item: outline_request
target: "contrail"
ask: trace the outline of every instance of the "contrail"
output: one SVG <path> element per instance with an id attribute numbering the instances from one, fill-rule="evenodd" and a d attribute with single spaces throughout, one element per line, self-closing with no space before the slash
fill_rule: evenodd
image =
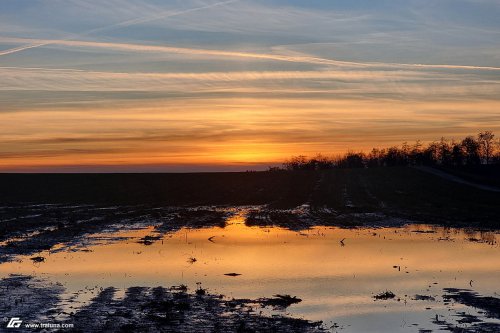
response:
<path id="1" fill-rule="evenodd" d="M 118 23 L 109 26 L 93 29 L 85 32 L 81 35 L 86 35 L 98 32 L 110 30 L 117 28 L 132 26 L 132 25 L 149 22 L 157 20 L 181 15 L 186 14 L 197 11 L 207 9 L 224 5 L 236 2 L 240 0 L 230 0 L 216 3 L 194 8 L 189 9 L 175 12 L 165 11 L 153 16 L 133 19 Z"/>
<path id="2" fill-rule="evenodd" d="M 149 22 L 157 20 L 181 15 L 201 10 L 207 9 L 233 3 L 240 0 L 229 0 L 225 1 L 216 3 L 194 8 L 189 9 L 175 12 L 169 11 L 165 11 L 153 16 L 133 19 L 107 26 L 99 28 L 92 29 L 79 34 L 73 34 L 63 39 L 57 41 L 68 41 L 76 38 L 85 36 L 89 35 L 93 33 L 105 31 L 114 29 L 119 28 L 131 26 L 137 24 Z M 2 51 L 0 51 L 0 56 L 11 54 L 19 52 L 26 50 L 40 47 L 52 44 L 56 44 L 50 41 L 45 41 L 47 42 L 26 45 Z"/>
<path id="3" fill-rule="evenodd" d="M 465 65 L 435 64 L 388 63 L 372 62 L 360 62 L 346 61 L 303 55 L 288 55 L 269 53 L 261 53 L 238 51 L 230 51 L 211 49 L 187 48 L 164 45 L 129 44 L 123 43 L 82 41 L 76 40 L 49 40 L 9 38 L 0 38 L 0 40 L 11 42 L 23 42 L 30 41 L 35 45 L 46 45 L 51 44 L 78 47 L 103 48 L 138 52 L 149 52 L 182 54 L 202 56 L 210 56 L 253 59 L 300 63 L 329 66 L 356 68 L 377 68 L 400 69 L 432 69 L 483 70 L 500 71 L 500 67 Z M 31 48 L 35 46 L 30 45 L 17 48 L 19 52 L 24 48 Z"/>
<path id="4" fill-rule="evenodd" d="M 50 44 L 48 43 L 41 43 L 39 44 L 31 44 L 18 47 L 2 51 L 0 51 L 0 56 L 6 55 L 23 51 L 24 50 L 30 49 L 46 45 Z"/>
<path id="5" fill-rule="evenodd" d="M 19 42 L 30 41 L 35 45 L 58 45 L 80 47 L 102 48 L 140 52 L 147 52 L 170 53 L 194 55 L 245 58 L 291 62 L 341 66 L 364 67 L 366 64 L 307 56 L 291 56 L 279 54 L 261 53 L 238 51 L 228 51 L 213 49 L 204 49 L 179 47 L 164 45 L 153 45 L 106 42 L 98 42 L 74 40 L 65 39 L 55 40 L 33 39 L 7 38 L 0 38 L 0 40 L 11 42 Z M 32 48 L 32 45 L 19 47 L 17 51 L 21 51 L 24 48 Z M 4 51 L 9 52 L 10 50 Z"/>

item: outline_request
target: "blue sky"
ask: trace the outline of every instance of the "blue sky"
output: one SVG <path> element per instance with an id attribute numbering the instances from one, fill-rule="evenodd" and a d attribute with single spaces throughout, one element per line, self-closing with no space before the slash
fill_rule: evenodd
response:
<path id="1" fill-rule="evenodd" d="M 0 2 L 0 144 L 1 168 L 9 170 L 46 168 L 129 165 L 244 165 L 273 163 L 290 154 L 337 153 L 351 149 L 364 149 L 418 139 L 429 141 L 443 136 L 455 138 L 481 130 L 500 130 L 499 101 L 500 87 L 500 2 L 491 0 L 325 1 L 256 1 L 48 0 L 7 0 Z"/>

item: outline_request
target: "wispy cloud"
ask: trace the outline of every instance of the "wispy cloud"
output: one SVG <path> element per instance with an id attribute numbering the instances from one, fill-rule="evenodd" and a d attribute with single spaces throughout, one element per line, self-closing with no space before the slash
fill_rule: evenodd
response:
<path id="1" fill-rule="evenodd" d="M 111 72 L 59 69 L 0 67 L 1 82 L 0 91 L 50 91 L 57 92 L 70 91 L 119 92 L 146 92 L 145 98 L 154 92 L 189 94 L 193 98 L 205 98 L 218 95 L 227 96 L 241 96 L 245 94 L 260 94 L 265 97 L 270 93 L 281 93 L 289 96 L 308 94 L 334 94 L 338 97 L 357 99 L 362 98 L 378 98 L 406 99 L 410 96 L 422 98 L 455 98 L 466 95 L 470 98 L 495 98 L 500 87 L 500 80 L 481 73 L 464 73 L 400 70 L 369 70 L 364 68 L 352 69 L 339 68 L 332 70 L 300 71 L 269 71 L 219 72 L 143 73 Z"/>
<path id="2" fill-rule="evenodd" d="M 6 50 L 0 52 L 0 56 L 16 53 L 26 50 L 53 44 L 59 42 L 67 41 L 85 36 L 88 36 L 97 33 L 111 30 L 121 28 L 129 27 L 137 24 L 141 24 L 171 17 L 187 14 L 198 11 L 212 8 L 236 2 L 240 0 L 226 0 L 228 1 L 217 2 L 215 3 L 188 9 L 175 11 L 170 10 L 157 13 L 151 16 L 137 18 L 106 26 L 88 30 L 78 34 L 72 34 L 61 40 L 46 40 Z"/>
<path id="3" fill-rule="evenodd" d="M 257 59 L 301 63 L 330 66 L 356 67 L 373 68 L 393 68 L 453 69 L 476 70 L 487 70 L 500 71 L 500 67 L 440 64 L 415 64 L 393 63 L 367 62 L 341 61 L 339 60 L 308 56 L 275 54 L 207 49 L 186 48 L 169 46 L 148 45 L 124 43 L 98 42 L 66 40 L 29 40 L 25 39 L 0 37 L 0 41 L 13 43 L 14 42 L 29 41 L 34 43 L 28 46 L 22 46 L 12 50 L 21 50 L 48 45 L 60 45 L 72 47 L 77 47 L 100 48 L 127 51 L 184 54 L 195 56 L 224 57 Z M 14 53 L 10 50 L 0 51 L 0 56 Z"/>

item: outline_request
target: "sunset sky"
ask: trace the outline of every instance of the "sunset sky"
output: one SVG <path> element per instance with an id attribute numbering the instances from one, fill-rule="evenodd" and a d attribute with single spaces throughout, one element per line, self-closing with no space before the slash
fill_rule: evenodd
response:
<path id="1" fill-rule="evenodd" d="M 485 130 L 500 133 L 500 2 L 496 0 L 352 0 L 348 1 L 280 0 L 186 0 L 170 1 L 148 0 L 7 0 L 0 2 L 0 171 L 192 171 L 261 169 L 295 155 L 333 154 L 389 146 L 419 139 L 425 142 L 445 137 L 458 139 Z"/>

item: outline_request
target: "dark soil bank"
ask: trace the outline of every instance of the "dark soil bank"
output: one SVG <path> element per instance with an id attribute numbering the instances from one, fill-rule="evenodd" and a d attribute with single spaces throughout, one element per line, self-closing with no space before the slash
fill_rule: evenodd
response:
<path id="1" fill-rule="evenodd" d="M 445 179 L 436 175 L 409 167 L 388 167 L 368 169 L 340 169 L 323 171 L 268 172 L 173 174 L 0 174 L 0 205 L 15 205 L 30 203 L 39 203 L 113 205 L 133 205 L 142 204 L 164 206 L 233 205 L 265 205 L 269 208 L 291 209 L 306 203 L 314 210 L 327 208 L 337 216 L 344 217 L 355 214 L 379 213 L 391 217 L 403 218 L 413 222 L 452 224 L 459 226 L 483 226 L 493 228 L 500 228 L 500 192 L 487 191 Z M 489 174 L 485 173 L 482 178 L 487 178 Z"/>
<path id="2" fill-rule="evenodd" d="M 129 204 L 193 205 L 213 205 L 272 204 L 278 207 L 289 207 L 298 205 L 307 200 L 307 196 L 311 191 L 316 177 L 314 173 L 302 172 L 298 174 L 259 172 L 244 172 L 240 173 L 203 173 L 181 174 L 0 174 L 0 202 L 7 203 L 32 202 L 51 203 Z"/>

